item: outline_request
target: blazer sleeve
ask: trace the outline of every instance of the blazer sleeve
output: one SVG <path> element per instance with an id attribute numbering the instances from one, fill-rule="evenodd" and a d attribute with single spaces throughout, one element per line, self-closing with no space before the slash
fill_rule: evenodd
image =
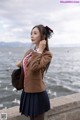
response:
<path id="1" fill-rule="evenodd" d="M 46 65 L 50 62 L 52 58 L 52 54 L 48 51 L 47 51 L 42 54 L 35 52 L 34 51 L 31 59 L 30 69 L 33 71 L 36 71 L 42 68 L 46 68 Z"/>

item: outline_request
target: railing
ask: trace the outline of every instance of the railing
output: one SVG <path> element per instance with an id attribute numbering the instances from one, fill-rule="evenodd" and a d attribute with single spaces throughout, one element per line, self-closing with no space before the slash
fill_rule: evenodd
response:
<path id="1" fill-rule="evenodd" d="M 51 106 L 51 110 L 48 111 L 45 115 L 45 120 L 80 120 L 80 93 L 75 93 L 77 94 L 74 94 L 66 96 L 58 97 L 50 100 Z M 5 117 L 8 119 L 0 119 L 1 120 L 26 120 L 24 119 L 29 120 L 29 118 L 25 118 L 25 116 L 20 114 L 19 111 L 19 106 L 16 106 L 8 109 L 4 109 L 0 110 L 0 117 Z"/>

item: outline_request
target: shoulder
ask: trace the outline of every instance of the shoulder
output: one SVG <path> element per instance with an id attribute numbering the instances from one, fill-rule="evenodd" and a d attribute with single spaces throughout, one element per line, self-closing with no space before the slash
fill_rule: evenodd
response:
<path id="1" fill-rule="evenodd" d="M 30 53 L 31 51 L 32 53 L 32 49 L 30 49 L 25 52 L 24 57 Z"/>
<path id="2" fill-rule="evenodd" d="M 43 55 L 48 55 L 52 57 L 53 56 L 51 52 L 52 51 L 49 51 L 47 50 L 43 52 Z"/>

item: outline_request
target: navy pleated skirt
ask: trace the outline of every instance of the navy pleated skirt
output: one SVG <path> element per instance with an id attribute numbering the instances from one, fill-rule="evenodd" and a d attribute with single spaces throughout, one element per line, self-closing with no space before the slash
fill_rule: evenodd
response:
<path id="1" fill-rule="evenodd" d="M 26 116 L 35 116 L 43 113 L 48 111 L 50 108 L 50 103 L 48 95 L 46 91 L 41 92 L 37 93 L 27 93 L 23 91 L 25 90 L 23 90 L 21 95 L 20 102 L 20 107 L 19 112 L 21 112 L 21 116 L 23 114 Z"/>

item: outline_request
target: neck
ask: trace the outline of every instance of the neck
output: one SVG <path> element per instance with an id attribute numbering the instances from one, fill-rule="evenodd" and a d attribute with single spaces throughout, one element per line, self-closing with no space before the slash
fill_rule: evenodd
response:
<path id="1" fill-rule="evenodd" d="M 38 49 L 39 48 L 39 44 L 36 44 L 35 49 Z"/>

